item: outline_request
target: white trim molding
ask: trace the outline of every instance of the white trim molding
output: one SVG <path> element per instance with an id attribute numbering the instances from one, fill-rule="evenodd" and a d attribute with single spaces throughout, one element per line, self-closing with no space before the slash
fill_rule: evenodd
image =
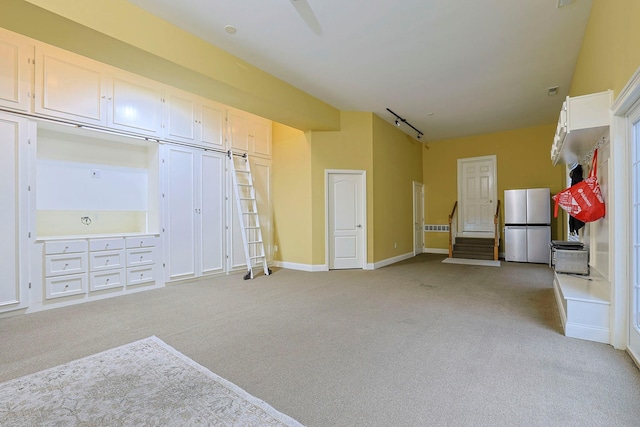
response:
<path id="1" fill-rule="evenodd" d="M 289 269 L 294 270 L 310 272 L 321 272 L 328 271 L 326 265 L 322 264 L 312 265 L 314 264 L 307 264 L 297 263 L 282 261 L 273 261 L 272 265 L 279 268 Z"/>
<path id="2" fill-rule="evenodd" d="M 409 259 L 415 256 L 412 251 L 410 252 L 380 261 L 373 263 L 367 263 L 366 270 L 372 270 L 387 266 L 404 260 Z"/>
<path id="3" fill-rule="evenodd" d="M 423 253 L 443 254 L 449 255 L 448 254 L 448 249 L 444 248 L 430 248 L 426 247 L 424 248 L 423 249 Z"/>

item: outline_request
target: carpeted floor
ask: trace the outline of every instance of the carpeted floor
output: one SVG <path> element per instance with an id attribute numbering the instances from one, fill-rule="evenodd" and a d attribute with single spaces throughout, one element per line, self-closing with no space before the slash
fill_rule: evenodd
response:
<path id="1" fill-rule="evenodd" d="M 243 282 L 240 275 L 218 277 L 142 293 L 0 320 L 0 382 L 154 335 L 188 357 L 307 426 L 605 426 L 634 426 L 640 424 L 640 372 L 625 353 L 602 344 L 563 337 L 551 285 L 552 273 L 545 265 L 503 263 L 500 268 L 442 263 L 443 256 L 426 254 L 374 271 L 349 270 L 314 273 L 274 269 L 274 275 Z"/>
<path id="2" fill-rule="evenodd" d="M 216 426 L 271 427 L 302 427 L 299 423 L 186 357 L 154 336 L 0 384 L 0 425 L 16 427 L 49 426 Z"/>

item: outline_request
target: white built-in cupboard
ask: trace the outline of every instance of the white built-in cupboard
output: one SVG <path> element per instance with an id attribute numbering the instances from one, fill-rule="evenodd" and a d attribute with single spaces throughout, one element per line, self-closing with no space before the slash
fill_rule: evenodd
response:
<path id="1" fill-rule="evenodd" d="M 163 286 L 165 282 L 246 269 L 227 164 L 227 150 L 250 155 L 267 252 L 270 260 L 271 226 L 270 176 L 271 172 L 271 122 L 201 97 L 10 32 L 0 28 L 0 110 L 0 174 L 0 216 L 3 239 L 0 243 L 0 313 L 25 308 L 36 310 Z"/>

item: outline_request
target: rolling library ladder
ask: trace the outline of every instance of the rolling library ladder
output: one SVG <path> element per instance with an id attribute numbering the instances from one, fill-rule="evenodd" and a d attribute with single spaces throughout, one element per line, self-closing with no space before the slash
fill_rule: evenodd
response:
<path id="1" fill-rule="evenodd" d="M 253 269 L 261 264 L 265 275 L 270 275 L 272 270 L 268 269 L 257 206 L 256 195 L 251 172 L 249 159 L 247 154 L 239 155 L 234 155 L 230 149 L 227 154 L 230 161 L 233 180 L 233 184 L 242 236 L 243 245 L 248 271 L 244 278 L 245 280 L 254 278 Z"/>

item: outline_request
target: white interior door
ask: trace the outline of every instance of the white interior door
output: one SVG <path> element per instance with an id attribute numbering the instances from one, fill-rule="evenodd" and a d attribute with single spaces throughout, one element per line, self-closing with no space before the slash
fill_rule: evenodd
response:
<path id="1" fill-rule="evenodd" d="M 364 200 L 365 176 L 363 171 L 347 172 L 328 172 L 327 179 L 328 240 L 329 250 L 329 269 L 343 269 L 364 268 L 365 254 L 365 235 L 366 231 L 365 216 L 366 210 Z"/>
<path id="2" fill-rule="evenodd" d="M 489 233 L 493 234 L 494 230 L 493 215 L 494 217 L 497 196 L 496 169 L 496 155 L 471 158 L 458 159 L 458 189 L 459 211 L 459 229 L 464 233 Z"/>
<path id="3" fill-rule="evenodd" d="M 423 183 L 413 182 L 413 196 L 414 240 L 414 255 L 423 253 L 424 243 L 424 226 L 423 228 L 424 220 L 424 188 Z"/>
<path id="4" fill-rule="evenodd" d="M 632 165 L 631 169 L 632 177 L 631 189 L 632 199 L 632 209 L 631 217 L 632 226 L 631 241 L 632 247 L 631 256 L 631 274 L 632 284 L 630 292 L 629 321 L 629 350 L 634 353 L 636 357 L 640 356 L 640 104 L 628 115 L 628 121 L 630 129 L 630 135 L 632 155 Z"/>

